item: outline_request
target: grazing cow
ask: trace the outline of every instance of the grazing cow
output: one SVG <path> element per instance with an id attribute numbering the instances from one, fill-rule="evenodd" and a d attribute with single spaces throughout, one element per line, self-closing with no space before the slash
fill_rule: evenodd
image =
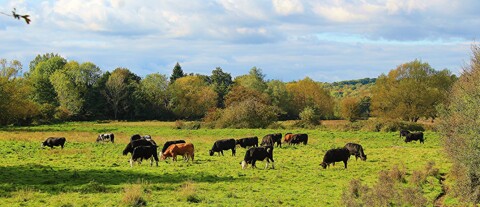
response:
<path id="1" fill-rule="evenodd" d="M 400 134 L 399 132 L 400 136 L 399 137 L 405 136 L 410 133 L 412 133 L 410 131 L 406 130 L 402 130 L 404 129 L 400 130 Z"/>
<path id="2" fill-rule="evenodd" d="M 323 161 L 320 165 L 325 169 L 331 164 L 335 165 L 335 162 L 339 162 L 342 161 L 344 162 L 345 170 L 347 167 L 347 162 L 350 156 L 350 154 L 349 150 L 344 147 L 345 148 L 340 148 L 332 149 L 328 150 L 324 156 Z"/>
<path id="3" fill-rule="evenodd" d="M 272 134 L 269 134 L 265 135 L 262 139 L 261 147 L 262 146 L 271 146 L 273 147 L 275 142 L 274 141 L 273 135 Z"/>
<path id="4" fill-rule="evenodd" d="M 291 133 L 286 133 L 284 139 L 284 143 L 287 143 L 292 144 L 290 143 L 293 137 L 293 134 Z"/>
<path id="5" fill-rule="evenodd" d="M 408 142 L 415 141 L 419 140 L 423 145 L 424 141 L 424 136 L 422 132 L 412 132 L 414 133 L 409 133 L 405 136 L 405 140 L 406 144 Z"/>
<path id="6" fill-rule="evenodd" d="M 356 157 L 356 161 L 360 156 L 361 160 L 366 161 L 367 157 L 364 153 L 363 147 L 359 144 L 353 143 L 347 143 L 344 147 L 349 150 L 350 154 L 350 155 L 354 155 Z"/>
<path id="7" fill-rule="evenodd" d="M 308 142 L 308 135 L 306 134 L 294 134 L 291 139 L 290 144 L 296 144 L 303 143 L 305 146 Z"/>
<path id="8" fill-rule="evenodd" d="M 165 142 L 165 145 L 164 143 L 161 153 L 162 151 L 162 155 L 168 147 L 173 144 L 183 143 L 187 143 L 183 140 L 174 140 L 173 141 L 169 141 Z"/>
<path id="9" fill-rule="evenodd" d="M 49 146 L 47 147 L 53 148 L 53 146 L 61 146 L 62 150 L 64 147 L 64 145 L 66 141 L 65 137 L 49 137 L 43 142 L 42 143 L 42 147 Z"/>
<path id="10" fill-rule="evenodd" d="M 236 148 L 236 144 L 235 139 L 225 139 L 221 140 L 217 140 L 212 147 L 212 148 L 209 152 L 210 156 L 213 156 L 215 152 L 221 153 L 223 157 L 223 150 L 227 150 L 231 149 L 232 151 L 232 156 L 235 156 L 236 151 L 235 146 Z"/>
<path id="11" fill-rule="evenodd" d="M 134 149 L 139 146 L 156 146 L 155 142 L 152 141 L 154 140 L 149 141 L 145 139 L 138 139 L 140 140 L 135 140 L 131 142 L 128 144 L 127 145 L 123 151 L 123 155 L 127 155 L 129 153 L 133 153 Z"/>
<path id="12" fill-rule="evenodd" d="M 157 168 L 158 166 L 158 160 L 159 162 L 157 151 L 157 147 L 155 146 L 138 146 L 134 148 L 130 162 L 131 167 L 133 167 L 133 164 L 136 160 L 140 165 L 143 159 L 151 159 L 151 166 L 153 165 L 153 161 L 155 158 Z"/>
<path id="13" fill-rule="evenodd" d="M 142 139 L 142 136 L 138 134 L 134 134 L 136 135 L 132 135 L 130 139 L 130 142 L 137 140 Z"/>
<path id="14" fill-rule="evenodd" d="M 258 147 L 258 137 L 254 136 L 256 137 L 252 137 L 237 139 L 236 141 L 236 145 L 240 145 L 242 148 L 251 147 Z"/>
<path id="15" fill-rule="evenodd" d="M 255 164 L 257 160 L 263 161 L 266 157 L 267 161 L 265 168 L 266 170 L 268 167 L 269 162 L 272 161 L 272 169 L 274 169 L 273 148 L 273 146 L 266 146 L 264 147 L 254 147 L 247 150 L 245 154 L 244 160 L 240 162 L 242 169 L 245 169 L 250 163 L 252 166 L 252 168 L 256 168 L 256 164 Z"/>
<path id="16" fill-rule="evenodd" d="M 280 133 L 271 134 L 273 135 L 273 143 L 274 143 L 278 144 L 276 145 L 277 147 L 281 147 L 282 141 L 282 134 Z"/>
<path id="17" fill-rule="evenodd" d="M 114 134 L 112 133 L 108 134 L 100 134 L 97 138 L 96 142 L 103 142 L 107 141 L 105 142 L 111 141 L 109 142 L 114 143 Z"/>
<path id="18" fill-rule="evenodd" d="M 190 157 L 193 163 L 194 159 L 194 145 L 191 143 L 179 143 L 177 144 L 173 144 L 168 147 L 165 151 L 166 152 L 162 153 L 161 159 L 164 160 L 168 157 L 172 157 L 173 161 L 177 161 L 176 157 L 177 155 L 181 155 L 183 156 L 185 161 L 188 161 Z"/>

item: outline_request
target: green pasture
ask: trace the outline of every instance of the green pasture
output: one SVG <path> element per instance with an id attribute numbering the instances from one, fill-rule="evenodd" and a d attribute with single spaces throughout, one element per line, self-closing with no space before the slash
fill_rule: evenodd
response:
<path id="1" fill-rule="evenodd" d="M 292 130 L 280 129 L 212 129 L 182 130 L 174 129 L 172 122 L 118 122 L 110 123 L 83 122 L 29 127 L 9 127 L 0 129 L 0 155 L 2 159 L 0 166 L 0 206 L 126 206 L 128 195 L 139 193 L 148 206 L 340 206 L 342 192 L 354 177 L 371 186 L 376 183 L 379 171 L 391 169 L 394 165 L 405 166 L 407 172 L 424 168 L 430 160 L 435 162 L 441 173 L 447 173 L 451 165 L 445 157 L 437 133 L 425 132 L 426 144 L 414 143 L 404 143 L 397 133 L 369 132 L 345 132 L 296 129 Z M 307 133 L 309 137 L 309 145 L 286 146 L 274 149 L 275 169 L 264 170 L 265 162 L 257 162 L 258 169 L 249 168 L 242 170 L 240 164 L 246 150 L 238 147 L 236 156 L 231 156 L 231 151 L 224 151 L 225 156 L 209 156 L 208 151 L 216 139 L 256 136 L 260 139 L 266 134 L 275 132 Z M 131 168 L 128 162 L 129 158 L 121 153 L 132 134 L 150 134 L 159 145 L 168 140 L 183 139 L 195 145 L 195 161 L 186 163 L 179 157 L 178 162 L 173 163 L 171 159 L 160 162 L 158 167 L 151 167 L 148 160 Z M 347 170 L 343 168 L 343 162 L 325 170 L 320 167 L 324 154 L 329 148 L 344 146 L 348 142 L 355 142 L 364 146 L 368 159 L 364 162 L 351 157 Z M 48 136 L 64 136 L 68 140 L 64 148 L 42 149 L 39 144 Z M 441 192 L 441 184 L 433 184 L 430 188 L 424 189 L 424 195 L 432 206 L 435 199 Z M 95 143 L 97 133 L 114 132 L 116 137 L 116 143 Z M 133 186 L 141 186 L 139 192 L 134 192 Z"/>

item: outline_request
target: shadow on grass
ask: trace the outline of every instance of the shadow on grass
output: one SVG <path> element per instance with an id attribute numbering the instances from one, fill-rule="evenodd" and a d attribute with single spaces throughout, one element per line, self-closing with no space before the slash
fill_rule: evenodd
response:
<path id="1" fill-rule="evenodd" d="M 144 172 L 137 172 L 133 170 L 107 169 L 76 170 L 68 169 L 56 169 L 49 166 L 34 164 L 27 165 L 0 167 L 0 197 L 8 196 L 12 192 L 18 191 L 20 189 L 33 189 L 52 194 L 67 192 L 76 192 L 84 186 L 96 183 L 106 186 L 116 186 L 129 183 L 134 183 L 143 180 L 151 184 L 180 184 L 186 181 L 201 182 L 233 182 L 244 178 L 235 178 L 231 176 L 223 177 L 203 172 L 190 172 L 180 171 L 177 173 L 164 173 L 161 167 L 152 167 L 156 171 Z"/>

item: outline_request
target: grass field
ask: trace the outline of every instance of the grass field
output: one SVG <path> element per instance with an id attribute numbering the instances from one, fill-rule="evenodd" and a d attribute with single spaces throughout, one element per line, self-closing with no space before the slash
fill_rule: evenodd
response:
<path id="1" fill-rule="evenodd" d="M 29 127 L 9 127 L 0 129 L 0 153 L 2 160 L 0 167 L 0 206 L 128 206 L 131 200 L 140 197 L 150 206 L 340 206 L 342 192 L 354 177 L 371 186 L 376 183 L 379 171 L 391 169 L 394 165 L 405 166 L 407 172 L 423 168 L 430 161 L 435 162 L 441 173 L 447 173 L 451 165 L 444 156 L 437 133 L 425 132 L 426 144 L 414 143 L 405 143 L 398 137 L 398 133 L 366 132 L 344 132 L 311 130 L 235 129 L 215 129 L 181 130 L 174 129 L 172 122 L 116 122 L 108 123 L 86 122 Z M 250 169 L 242 170 L 240 164 L 246 150 L 242 148 L 237 148 L 237 156 L 231 156 L 231 151 L 225 152 L 225 156 L 209 156 L 208 151 L 216 139 L 256 136 L 260 138 L 267 134 L 277 132 L 307 133 L 309 137 L 309 145 L 287 146 L 274 149 L 275 169 L 263 170 L 264 162 L 257 162 L 258 169 Z M 121 153 L 132 134 L 150 134 L 159 145 L 168 140 L 183 139 L 195 145 L 195 161 L 186 163 L 179 157 L 179 162 L 174 163 L 170 160 L 160 162 L 158 167 L 151 167 L 148 161 L 131 168 L 128 162 L 129 158 Z M 342 162 L 325 170 L 320 167 L 324 154 L 329 148 L 344 146 L 348 142 L 355 142 L 363 145 L 368 158 L 366 162 L 350 159 L 348 169 L 344 169 Z M 65 148 L 43 149 L 39 145 L 48 136 L 64 136 L 67 140 Z M 431 206 L 442 190 L 439 184 L 423 191 Z M 98 133 L 111 132 L 115 133 L 116 143 L 94 143 Z"/>

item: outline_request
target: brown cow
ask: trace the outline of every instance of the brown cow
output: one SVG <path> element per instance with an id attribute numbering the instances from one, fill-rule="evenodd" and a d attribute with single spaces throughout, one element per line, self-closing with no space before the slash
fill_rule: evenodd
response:
<path id="1" fill-rule="evenodd" d="M 173 144 L 168 147 L 163 154 L 162 153 L 161 159 L 164 160 L 168 157 L 172 157 L 173 161 L 174 161 L 178 160 L 176 158 L 177 155 L 181 155 L 183 156 L 185 161 L 188 161 L 190 157 L 193 163 L 194 159 L 194 145 L 191 143 L 180 143 L 178 144 Z"/>
<path id="2" fill-rule="evenodd" d="M 284 139 L 284 143 L 290 143 L 293 137 L 293 134 L 291 133 L 286 133 Z"/>

